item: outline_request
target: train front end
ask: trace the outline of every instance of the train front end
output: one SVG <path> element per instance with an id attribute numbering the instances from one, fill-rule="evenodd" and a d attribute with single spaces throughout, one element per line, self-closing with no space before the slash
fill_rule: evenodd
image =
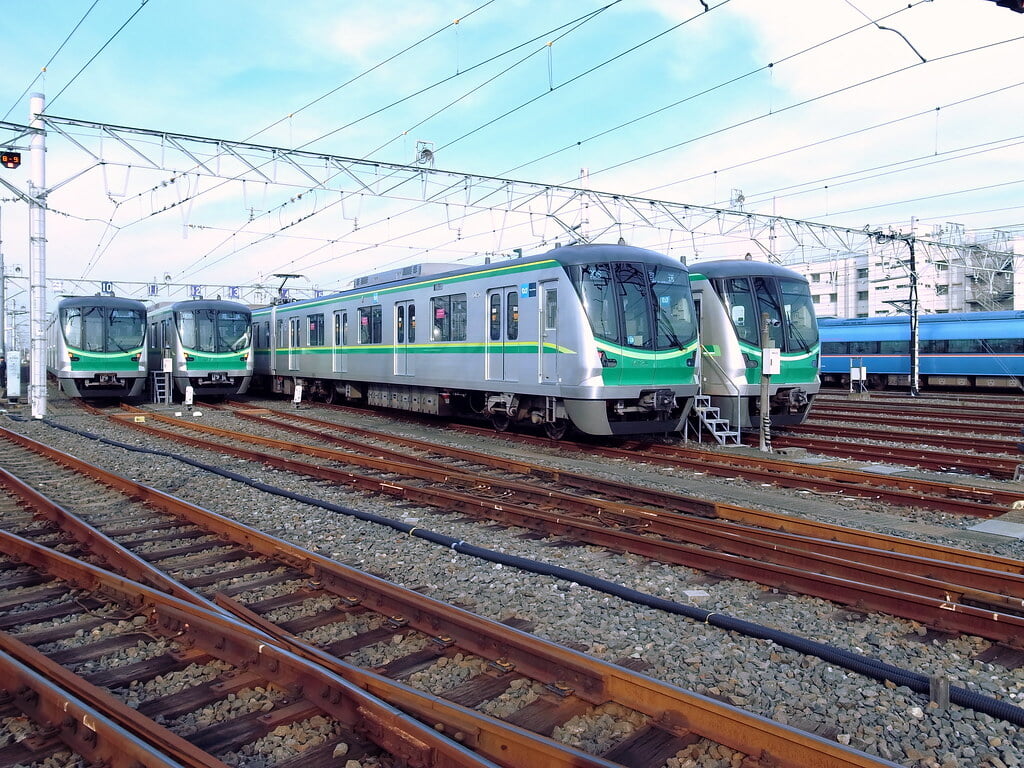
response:
<path id="1" fill-rule="evenodd" d="M 145 353 L 146 329 L 146 308 L 141 302 L 113 297 L 69 297 L 59 303 L 53 319 L 48 342 L 48 369 L 64 393 L 71 397 L 94 398 L 127 398 L 141 395 L 145 385 L 147 365 Z"/>
<path id="2" fill-rule="evenodd" d="M 760 392 L 765 360 L 764 347 L 778 348 L 779 368 L 769 376 L 769 412 L 772 426 L 803 424 L 820 387 L 819 369 L 820 347 L 817 322 L 807 280 L 796 272 L 777 265 L 749 260 L 722 260 L 702 263 L 691 268 L 695 298 L 700 316 L 702 355 L 702 392 L 711 397 L 711 403 L 730 424 L 743 428 L 755 428 L 760 422 Z"/>
<path id="3" fill-rule="evenodd" d="M 243 304 L 218 300 L 196 300 L 174 304 L 173 311 L 175 345 L 168 351 L 173 355 L 172 372 L 176 390 L 183 395 L 190 386 L 195 397 L 211 396 L 220 397 L 246 393 L 253 375 L 253 361 L 251 331 L 251 310 Z"/>
<path id="4" fill-rule="evenodd" d="M 573 323 L 579 334 L 577 379 L 561 376 L 561 389 L 565 411 L 577 428 L 586 433 L 624 436 L 676 432 L 683 428 L 698 387 L 699 350 L 696 321 L 688 271 L 682 264 L 662 254 L 628 246 L 588 245 L 565 247 L 550 254 L 560 261 L 575 290 L 578 314 Z"/>

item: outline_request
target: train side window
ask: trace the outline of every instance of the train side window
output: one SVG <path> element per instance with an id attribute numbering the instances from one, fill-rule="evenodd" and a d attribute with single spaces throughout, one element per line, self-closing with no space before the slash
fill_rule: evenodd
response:
<path id="1" fill-rule="evenodd" d="M 821 347 L 821 355 L 845 355 L 849 354 L 849 345 L 845 342 L 822 342 Z"/>
<path id="2" fill-rule="evenodd" d="M 852 341 L 850 344 L 850 354 L 855 355 L 870 355 L 879 353 L 879 342 L 875 341 Z"/>
<path id="3" fill-rule="evenodd" d="M 951 354 L 980 354 L 986 351 L 982 340 L 974 339 L 952 339 L 948 341 L 948 352 Z"/>
<path id="4" fill-rule="evenodd" d="M 464 341 L 467 337 L 467 295 L 463 293 L 446 296 L 431 297 L 432 323 L 432 341 Z"/>
<path id="5" fill-rule="evenodd" d="M 519 311 L 519 296 L 517 292 L 513 291 L 507 293 L 506 308 L 506 339 L 512 341 L 518 339 Z"/>
<path id="6" fill-rule="evenodd" d="M 323 346 L 324 342 L 324 315 L 320 313 L 308 315 L 308 336 L 309 346 Z"/>
<path id="7" fill-rule="evenodd" d="M 493 341 L 498 341 L 501 337 L 501 293 L 495 293 L 490 296 L 489 311 L 489 338 Z"/>
<path id="8" fill-rule="evenodd" d="M 922 340 L 920 344 L 920 352 L 927 354 L 945 354 L 948 350 L 948 345 L 946 340 Z"/>
<path id="9" fill-rule="evenodd" d="M 905 355 L 909 354 L 909 341 L 880 341 L 880 354 L 897 355 Z"/>
<path id="10" fill-rule="evenodd" d="M 380 344 L 382 341 L 382 307 L 379 305 L 359 308 L 360 340 L 360 344 Z"/>
<path id="11" fill-rule="evenodd" d="M 985 339 L 981 341 L 984 352 L 992 354 L 1019 354 L 1024 352 L 1024 339 L 1001 338 L 999 339 Z"/>

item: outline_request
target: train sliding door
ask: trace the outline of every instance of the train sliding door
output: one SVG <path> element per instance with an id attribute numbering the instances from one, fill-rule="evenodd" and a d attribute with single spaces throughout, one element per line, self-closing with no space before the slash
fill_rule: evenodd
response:
<path id="1" fill-rule="evenodd" d="M 394 331 L 395 335 L 394 356 L 394 375 L 414 375 L 414 358 L 410 353 L 410 348 L 415 342 L 415 307 L 413 301 L 397 301 L 395 305 Z"/>
<path id="2" fill-rule="evenodd" d="M 490 381 L 518 381 L 514 359 L 508 356 L 515 352 L 515 343 L 518 339 L 519 329 L 519 294 L 516 285 L 488 290 L 487 299 L 488 315 L 487 330 L 485 336 L 485 378 Z"/>
<path id="3" fill-rule="evenodd" d="M 348 315 L 347 310 L 334 311 L 333 320 L 333 337 L 332 370 L 336 373 L 342 373 L 347 372 L 347 361 L 345 347 L 348 336 Z"/>
<path id="4" fill-rule="evenodd" d="M 540 358 L 538 362 L 540 382 L 544 384 L 556 384 L 558 380 L 557 362 L 558 358 L 558 338 L 557 329 L 558 307 L 557 281 L 553 280 L 539 283 L 538 292 L 540 313 L 538 354 Z"/>

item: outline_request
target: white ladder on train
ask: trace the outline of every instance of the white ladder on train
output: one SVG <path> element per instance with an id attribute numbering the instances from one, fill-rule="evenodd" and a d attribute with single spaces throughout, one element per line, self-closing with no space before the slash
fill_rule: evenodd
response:
<path id="1" fill-rule="evenodd" d="M 162 371 L 153 371 L 151 374 L 152 378 L 151 387 L 151 398 L 153 403 L 171 404 L 171 373 Z"/>
<path id="2" fill-rule="evenodd" d="M 721 417 L 721 413 L 719 408 L 711 405 L 711 396 L 698 394 L 694 398 L 694 411 L 698 416 L 700 423 L 697 427 L 696 432 L 699 443 L 701 439 L 702 431 L 700 425 L 703 425 L 719 444 L 723 445 L 729 442 L 737 445 L 741 443 L 740 429 L 732 429 L 729 420 Z"/>

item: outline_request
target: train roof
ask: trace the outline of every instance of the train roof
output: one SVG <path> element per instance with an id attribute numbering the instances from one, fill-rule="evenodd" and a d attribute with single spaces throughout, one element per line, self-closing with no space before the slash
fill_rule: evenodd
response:
<path id="1" fill-rule="evenodd" d="M 417 274 L 392 281 L 372 284 L 366 281 L 354 288 L 324 296 L 276 305 L 280 309 L 288 309 L 324 303 L 338 297 L 367 295 L 422 283 L 444 280 L 488 272 L 511 272 L 537 264 L 553 261 L 563 266 L 590 264 L 599 262 L 629 261 L 670 266 L 688 272 L 686 265 L 662 253 L 633 246 L 612 244 L 579 244 L 559 247 L 545 253 L 503 261 L 463 267 L 447 271 L 437 272 L 427 269 L 418 269 Z M 253 310 L 262 313 L 268 311 L 270 306 Z"/>
<path id="2" fill-rule="evenodd" d="M 58 309 L 77 307 L 105 307 L 110 308 L 133 309 L 145 312 L 146 308 L 142 301 L 126 298 L 107 296 L 82 296 L 80 297 L 66 297 L 60 300 L 57 305 Z"/>
<path id="3" fill-rule="evenodd" d="M 806 278 L 795 271 L 779 265 L 762 261 L 742 259 L 724 259 L 697 263 L 690 266 L 690 273 L 693 278 L 705 277 L 710 278 L 734 277 L 752 275 L 784 277 L 805 282 Z"/>
<path id="4" fill-rule="evenodd" d="M 204 310 L 208 309 L 226 311 L 251 312 L 250 307 L 242 303 L 219 299 L 194 299 L 168 303 L 159 304 L 149 311 L 154 312 Z"/>
<path id="5" fill-rule="evenodd" d="M 1024 330 L 1024 311 L 987 311 L 980 312 L 925 314 L 919 316 L 919 331 L 922 339 L 1007 338 L 1020 336 Z M 892 340 L 909 340 L 909 315 L 893 315 L 864 318 L 818 318 L 818 325 L 823 341 Z"/>

